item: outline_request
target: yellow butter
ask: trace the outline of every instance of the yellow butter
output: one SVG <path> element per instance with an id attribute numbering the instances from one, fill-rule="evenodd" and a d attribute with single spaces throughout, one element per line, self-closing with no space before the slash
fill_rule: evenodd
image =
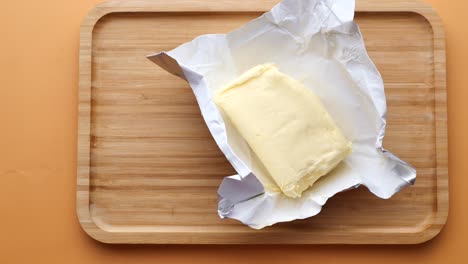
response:
<path id="1" fill-rule="evenodd" d="M 272 177 L 270 179 L 264 178 L 258 179 L 263 183 L 271 183 L 272 179 L 285 195 L 292 198 L 300 197 L 303 191 L 334 168 L 351 150 L 351 143 L 345 138 L 315 94 L 301 83 L 282 73 L 273 64 L 265 64 L 254 67 L 217 92 L 214 97 L 214 101 L 248 144 L 269 174 L 261 177 Z M 267 191 L 274 191 L 279 189 L 274 186 L 264 184 Z"/>

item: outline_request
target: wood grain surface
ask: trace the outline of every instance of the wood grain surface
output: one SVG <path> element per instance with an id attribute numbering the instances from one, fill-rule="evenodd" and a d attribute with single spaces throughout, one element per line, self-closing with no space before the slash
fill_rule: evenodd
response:
<path id="1" fill-rule="evenodd" d="M 445 223 L 448 211 L 447 130 L 444 32 L 440 21 L 430 7 L 417 2 L 381 0 L 358 0 L 356 19 L 363 33 L 369 54 L 384 77 L 388 106 L 388 127 L 384 146 L 416 167 L 418 172 L 417 184 L 404 190 L 388 200 L 379 199 L 363 188 L 339 194 L 329 201 L 318 216 L 309 219 L 280 224 L 259 231 L 250 229 L 236 221 L 218 219 L 216 189 L 224 176 L 235 172 L 217 147 L 204 123 L 192 92 L 185 82 L 167 73 L 146 59 L 145 55 L 158 51 L 169 50 L 201 34 L 210 33 L 225 33 L 245 23 L 271 8 L 276 1 L 167 1 L 110 1 L 98 6 L 88 14 L 81 27 L 80 56 L 77 211 L 81 225 L 88 234 L 100 241 L 110 243 L 141 243 L 216 244 L 365 243 L 419 243 L 434 237 Z"/>

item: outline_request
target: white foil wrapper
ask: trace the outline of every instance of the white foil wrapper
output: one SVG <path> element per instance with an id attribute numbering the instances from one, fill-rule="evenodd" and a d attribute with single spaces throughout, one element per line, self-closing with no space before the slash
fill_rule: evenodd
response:
<path id="1" fill-rule="evenodd" d="M 276 223 L 306 218 L 318 214 L 328 199 L 337 193 L 363 184 L 377 196 L 386 199 L 416 180 L 416 169 L 382 148 L 386 122 L 386 103 L 383 80 L 367 54 L 364 42 L 358 27 L 353 21 L 354 13 L 354 0 L 284 0 L 262 16 L 227 34 L 217 34 L 203 35 L 168 52 L 161 52 L 147 57 L 169 72 L 188 81 L 194 92 L 204 119 L 217 144 L 238 174 L 224 179 L 218 191 L 219 200 L 218 211 L 220 217 L 234 218 L 253 228 L 259 229 Z M 248 145 L 229 123 L 225 122 L 212 99 L 213 92 L 252 67 L 263 63 L 273 63 L 284 73 L 302 82 L 317 94 L 343 133 L 353 144 L 353 152 L 333 171 L 319 180 L 298 199 L 289 198 L 280 193 L 267 193 L 255 175 L 259 175 L 258 161 L 252 158 L 252 152 Z"/>

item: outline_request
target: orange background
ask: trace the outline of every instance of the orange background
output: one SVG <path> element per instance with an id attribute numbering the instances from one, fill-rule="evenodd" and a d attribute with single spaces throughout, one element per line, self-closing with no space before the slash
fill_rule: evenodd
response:
<path id="1" fill-rule="evenodd" d="M 312 263 L 419 263 L 468 263 L 468 163 L 468 116 L 466 104 L 468 97 L 468 29 L 467 22 L 468 0 L 427 0 L 438 12 L 444 22 L 447 39 L 447 52 L 450 176 L 450 211 L 447 225 L 435 239 L 421 245 L 401 246 L 348 246 L 340 245 L 318 246 L 200 246 L 105 245 L 95 241 L 86 235 L 79 225 L 75 210 L 78 66 L 79 26 L 86 13 L 101 0 L 47 0 L 37 1 L 11 0 L 0 5 L 0 122 L 2 129 L 0 133 L 0 263 L 215 263 L 219 262 L 232 263 L 248 262 L 263 263 L 297 262 Z"/>

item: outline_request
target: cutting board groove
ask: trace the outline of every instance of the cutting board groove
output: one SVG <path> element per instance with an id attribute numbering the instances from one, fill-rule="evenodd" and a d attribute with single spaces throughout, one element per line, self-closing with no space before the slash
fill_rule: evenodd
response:
<path id="1" fill-rule="evenodd" d="M 357 0 L 356 20 L 363 33 L 369 53 L 384 78 L 388 105 L 388 127 L 384 146 L 416 167 L 418 172 L 416 184 L 404 190 L 388 200 L 379 199 L 363 188 L 339 194 L 330 200 L 319 215 L 309 219 L 280 224 L 261 230 L 253 230 L 233 220 L 220 220 L 216 212 L 217 199 L 216 190 L 223 177 L 235 173 L 215 144 L 204 123 L 192 92 L 185 82 L 167 73 L 146 59 L 144 55 L 163 50 L 169 50 L 203 33 L 225 33 L 238 27 L 268 10 L 275 4 L 275 0 L 249 1 L 245 0 L 197 1 L 186 0 L 166 1 L 139 0 L 135 1 L 110 1 L 96 6 L 83 21 L 80 38 L 79 115 L 77 183 L 77 213 L 83 229 L 92 237 L 105 243 L 204 244 L 326 244 L 333 243 L 366 244 L 398 244 L 420 243 L 434 237 L 444 225 L 448 212 L 448 183 L 445 42 L 441 21 L 430 7 L 417 1 L 373 0 Z"/>

